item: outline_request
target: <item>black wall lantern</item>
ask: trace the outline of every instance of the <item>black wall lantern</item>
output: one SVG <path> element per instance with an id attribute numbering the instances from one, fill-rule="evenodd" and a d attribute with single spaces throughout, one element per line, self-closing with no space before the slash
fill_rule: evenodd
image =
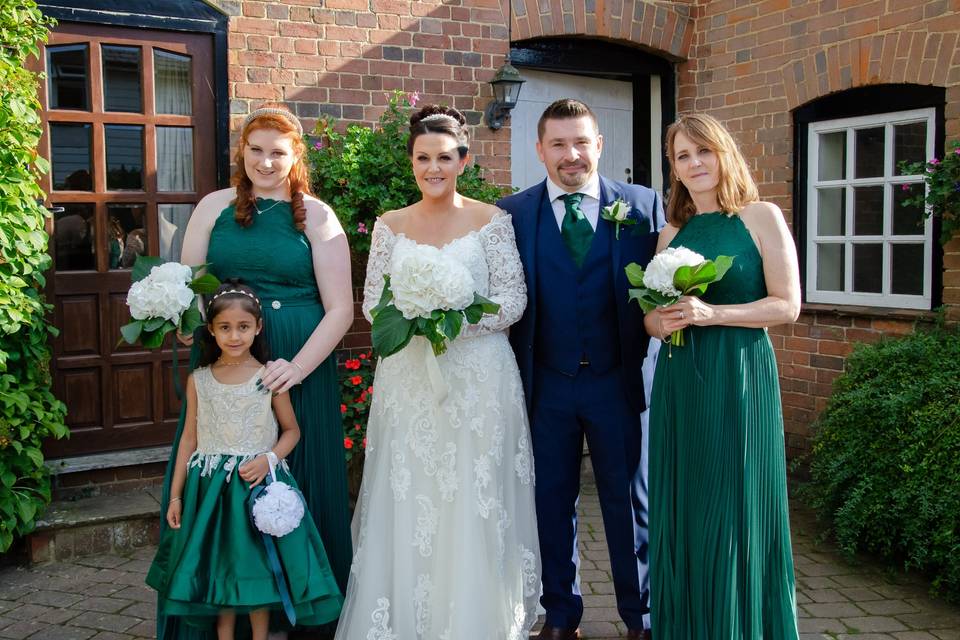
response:
<path id="1" fill-rule="evenodd" d="M 485 118 L 488 127 L 493 130 L 499 130 L 503 125 L 504 119 L 508 117 L 510 112 L 517 104 L 521 86 L 525 82 L 521 77 L 519 71 L 509 62 L 509 54 L 505 62 L 496 73 L 490 83 L 494 93 L 494 100 L 489 103 L 485 111 Z"/>
<path id="2" fill-rule="evenodd" d="M 525 82 L 521 77 L 519 71 L 511 64 L 509 51 L 512 41 L 512 0 L 509 0 L 507 21 L 508 33 L 508 51 L 504 63 L 497 71 L 490 83 L 494 94 L 494 100 L 489 103 L 485 110 L 485 119 L 488 127 L 492 130 L 499 130 L 503 125 L 504 119 L 509 117 L 510 112 L 517 104 L 521 86 Z"/>

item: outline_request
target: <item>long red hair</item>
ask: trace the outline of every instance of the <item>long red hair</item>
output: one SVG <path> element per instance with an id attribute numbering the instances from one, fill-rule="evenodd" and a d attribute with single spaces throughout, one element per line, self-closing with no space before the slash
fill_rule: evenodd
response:
<path id="1" fill-rule="evenodd" d="M 244 152 L 250 133 L 262 129 L 271 129 L 277 131 L 291 139 L 296 158 L 288 175 L 288 182 L 294 226 L 299 230 L 304 230 L 306 210 L 304 203 L 304 195 L 313 195 L 310 187 L 309 172 L 305 159 L 307 150 L 301 134 L 292 120 L 282 115 L 268 113 L 257 116 L 243 127 L 234 158 L 236 168 L 231 178 L 231 185 L 236 188 L 235 211 L 235 221 L 245 228 L 251 225 L 256 202 L 252 190 L 253 185 L 244 167 Z M 291 113 L 291 117 L 296 118 L 288 107 L 280 103 L 266 103 L 258 108 L 280 109 Z"/>

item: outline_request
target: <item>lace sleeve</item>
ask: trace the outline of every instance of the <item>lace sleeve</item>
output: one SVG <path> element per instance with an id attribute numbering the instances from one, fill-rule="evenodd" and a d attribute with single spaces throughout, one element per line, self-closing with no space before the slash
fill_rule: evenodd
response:
<path id="1" fill-rule="evenodd" d="M 527 294 L 523 267 L 520 259 L 510 214 L 503 212 L 498 214 L 481 230 L 480 239 L 483 246 L 489 274 L 489 293 L 487 297 L 501 306 L 497 315 L 485 315 L 477 325 L 464 324 L 463 336 L 475 336 L 504 330 L 519 320 L 525 309 L 527 302 Z"/>
<path id="2" fill-rule="evenodd" d="M 371 244 L 366 272 L 362 308 L 363 314 L 368 321 L 372 321 L 370 310 L 378 303 L 382 293 L 384 284 L 384 275 L 388 269 L 396 237 L 390 228 L 379 220 L 375 222 L 371 236 Z"/>

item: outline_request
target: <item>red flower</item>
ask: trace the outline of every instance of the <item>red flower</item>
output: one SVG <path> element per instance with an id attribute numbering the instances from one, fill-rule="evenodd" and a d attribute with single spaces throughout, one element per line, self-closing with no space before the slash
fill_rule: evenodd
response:
<path id="1" fill-rule="evenodd" d="M 369 356 L 366 355 L 368 354 L 362 353 L 360 354 L 359 355 L 359 359 L 365 359 Z"/>
<path id="2" fill-rule="evenodd" d="M 354 444 L 353 440 L 349 437 L 345 437 L 344 440 L 344 448 L 347 449 L 352 449 Z"/>
<path id="3" fill-rule="evenodd" d="M 357 370 L 360 368 L 361 364 L 359 359 L 348 359 L 345 363 L 345 367 L 349 370 Z"/>
<path id="4" fill-rule="evenodd" d="M 357 423 L 354 424 L 355 431 L 361 431 L 361 425 Z"/>
<path id="5" fill-rule="evenodd" d="M 340 406 L 341 414 L 345 414 L 347 412 L 347 408 L 346 404 L 341 404 Z"/>
<path id="6" fill-rule="evenodd" d="M 366 393 L 369 395 L 372 395 L 374 390 L 372 385 L 366 389 Z"/>
<path id="7" fill-rule="evenodd" d="M 367 439 L 368 438 L 364 437 L 361 445 L 363 449 L 366 449 L 367 445 Z"/>
<path id="8" fill-rule="evenodd" d="M 361 384 L 363 380 L 362 381 L 362 376 L 358 375 L 354 376 L 353 375 L 350 379 L 352 385 L 356 386 Z"/>

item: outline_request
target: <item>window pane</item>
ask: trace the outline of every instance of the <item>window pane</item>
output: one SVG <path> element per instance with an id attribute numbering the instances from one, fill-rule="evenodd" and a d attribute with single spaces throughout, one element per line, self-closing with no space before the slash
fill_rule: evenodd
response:
<path id="1" fill-rule="evenodd" d="M 904 191 L 901 185 L 892 185 L 893 192 L 893 210 L 892 233 L 896 235 L 922 235 L 924 231 L 924 221 L 923 208 L 916 206 L 908 206 L 902 202 L 914 192 L 918 193 L 924 188 L 923 184 L 912 184 L 910 191 Z"/>
<path id="2" fill-rule="evenodd" d="M 856 130 L 855 141 L 855 178 L 877 177 L 884 175 L 884 145 L 885 129 L 880 127 L 865 129 Z"/>
<path id="3" fill-rule="evenodd" d="M 183 238 L 186 227 L 195 205 L 191 204 L 159 204 L 158 209 L 158 216 L 160 247 L 159 255 L 166 261 L 180 261 Z"/>
<path id="4" fill-rule="evenodd" d="M 104 107 L 106 111 L 132 112 L 138 113 L 142 111 L 141 88 L 141 49 L 137 47 L 102 46 Z"/>
<path id="5" fill-rule="evenodd" d="M 76 45 L 47 47 L 48 99 L 50 109 L 60 109 L 89 110 L 88 89 L 88 64 L 87 45 L 83 44 Z"/>
<path id="6" fill-rule="evenodd" d="M 91 158 L 91 124 L 50 124 L 53 185 L 54 190 L 67 190 L 92 191 Z"/>
<path id="7" fill-rule="evenodd" d="M 845 207 L 846 201 L 844 187 L 818 189 L 818 205 L 817 236 L 840 236 L 846 233 Z"/>
<path id="8" fill-rule="evenodd" d="M 854 192 L 854 235 L 883 235 L 883 186 L 871 186 L 869 187 L 855 187 Z"/>
<path id="9" fill-rule="evenodd" d="M 157 165 L 158 191 L 164 192 L 177 191 L 194 191 L 193 129 L 188 127 L 166 127 L 158 126 L 156 130 L 157 142 Z"/>
<path id="10" fill-rule="evenodd" d="M 846 156 L 846 132 L 841 131 L 819 135 L 818 180 L 827 180 L 841 179 L 845 178 Z"/>
<path id="11" fill-rule="evenodd" d="M 882 274 L 883 244 L 856 244 L 853 248 L 853 290 L 859 292 L 882 293 Z"/>
<path id="12" fill-rule="evenodd" d="M 821 291 L 844 291 L 845 266 L 844 255 L 846 247 L 842 244 L 819 244 L 817 248 L 817 289 Z"/>
<path id="13" fill-rule="evenodd" d="M 94 203 L 59 203 L 54 205 L 63 208 L 62 212 L 54 213 L 54 235 L 52 243 L 54 249 L 55 269 L 61 271 L 96 270 L 94 211 Z"/>
<path id="14" fill-rule="evenodd" d="M 155 88 L 155 110 L 157 114 L 192 115 L 191 83 L 191 57 L 158 50 L 154 50 Z"/>
<path id="15" fill-rule="evenodd" d="M 126 125 L 105 125 L 105 136 L 107 171 L 107 190 L 143 190 L 143 127 Z"/>
<path id="16" fill-rule="evenodd" d="M 912 162 L 923 162 L 926 158 L 926 136 L 927 130 L 926 121 L 894 126 L 894 170 L 897 175 L 902 174 L 898 166 L 901 161 Z"/>
<path id="17" fill-rule="evenodd" d="M 891 280 L 891 290 L 894 294 L 917 295 L 923 295 L 924 244 L 895 244 L 891 246 L 892 251 Z"/>
<path id="18" fill-rule="evenodd" d="M 130 269 L 136 260 L 137 256 L 146 254 L 148 245 L 146 231 L 145 204 L 114 203 L 108 205 L 108 230 L 107 235 L 108 269 Z"/>

